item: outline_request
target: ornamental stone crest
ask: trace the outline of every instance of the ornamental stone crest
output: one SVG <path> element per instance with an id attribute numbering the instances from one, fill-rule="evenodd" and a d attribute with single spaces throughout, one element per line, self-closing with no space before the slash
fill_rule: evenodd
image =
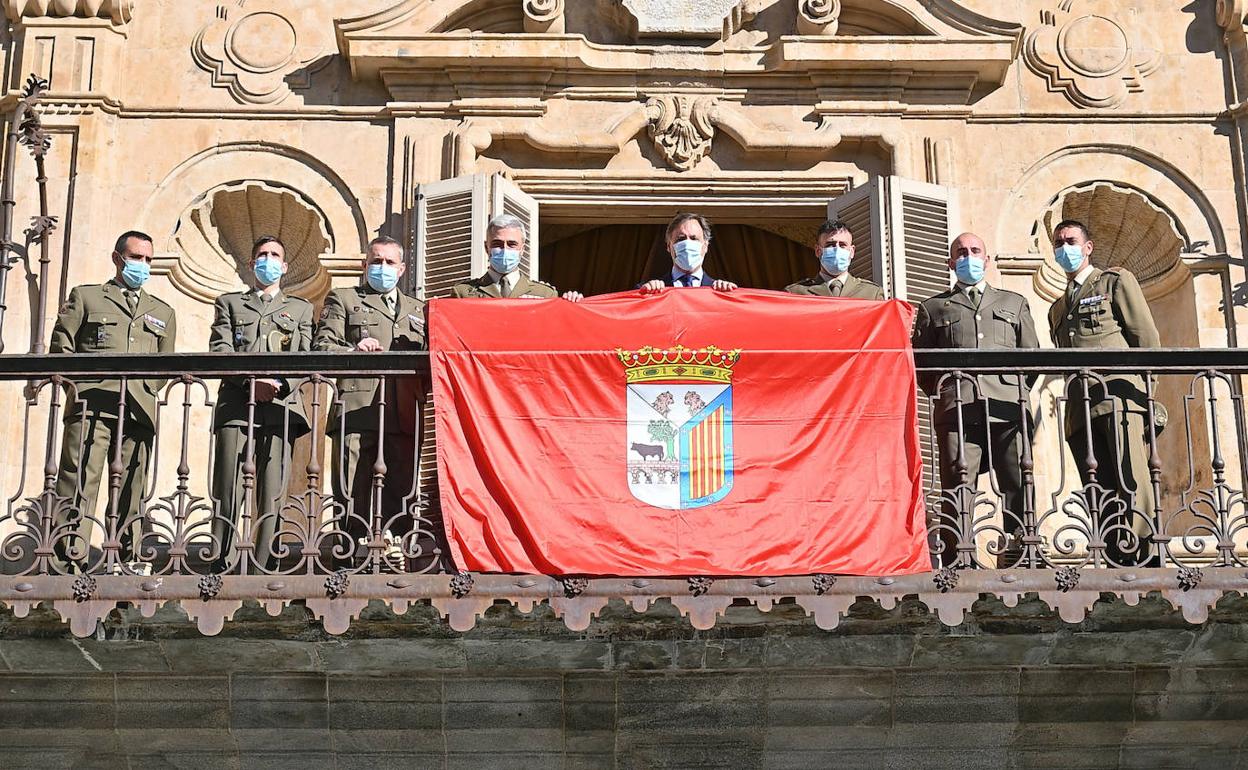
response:
<path id="1" fill-rule="evenodd" d="M 1064 2 L 1056 13 L 1049 11 L 1042 13 L 1042 25 L 1028 35 L 1024 49 L 1024 60 L 1031 70 L 1045 79 L 1050 91 L 1062 94 L 1076 106 L 1088 108 L 1110 108 L 1121 104 L 1129 93 L 1142 92 L 1144 79 L 1158 70 L 1162 60 L 1160 54 L 1143 42 L 1143 31 L 1125 28 L 1116 20 L 1093 14 L 1078 14 L 1069 10 L 1072 3 Z"/>
<path id="2" fill-rule="evenodd" d="M 695 167 L 710 150 L 714 132 L 711 114 L 715 104 L 715 98 L 711 96 L 695 97 L 677 94 L 649 98 L 646 105 L 649 117 L 648 132 L 656 148 L 670 167 L 680 171 L 686 171 Z"/>
<path id="3" fill-rule="evenodd" d="M 296 22 L 302 14 L 299 0 L 239 0 L 234 4 L 218 6 L 215 19 L 204 26 L 196 36 L 192 45 L 192 54 L 197 64 L 211 75 L 213 86 L 227 89 L 239 103 L 273 104 L 284 100 L 293 91 L 308 87 L 311 75 L 318 67 L 314 63 L 328 52 L 326 43 Z M 330 60 L 325 56 L 322 66 Z"/>

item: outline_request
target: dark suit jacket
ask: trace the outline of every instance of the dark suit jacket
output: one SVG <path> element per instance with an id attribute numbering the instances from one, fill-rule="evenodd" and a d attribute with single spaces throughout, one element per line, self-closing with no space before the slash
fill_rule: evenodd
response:
<path id="1" fill-rule="evenodd" d="M 670 287 L 676 285 L 669 269 L 661 278 L 666 286 Z M 711 286 L 717 279 L 704 272 L 700 286 Z M 647 281 L 642 281 L 633 288 L 641 288 Z"/>

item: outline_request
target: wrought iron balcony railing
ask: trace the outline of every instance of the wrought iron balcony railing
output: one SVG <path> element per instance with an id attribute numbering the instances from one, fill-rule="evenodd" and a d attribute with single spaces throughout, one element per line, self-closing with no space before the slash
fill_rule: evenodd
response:
<path id="1" fill-rule="evenodd" d="M 430 601 L 462 630 L 497 599 L 527 607 L 546 601 L 572 628 L 582 628 L 613 597 L 640 609 L 666 598 L 705 628 L 735 600 L 769 606 L 795 601 L 829 628 L 863 595 L 887 605 L 914 594 L 954 624 L 981 594 L 996 595 L 1008 603 L 1033 592 L 1074 623 L 1106 591 L 1134 600 L 1156 590 L 1197 623 L 1226 591 L 1248 591 L 1248 435 L 1240 379 L 1248 368 L 1248 353 L 1233 349 L 1102 351 L 916 351 L 920 383 L 931 392 L 923 416 L 932 573 L 906 576 L 563 577 L 461 573 L 447 559 L 433 486 L 425 391 L 429 362 L 422 353 L 0 356 L 0 390 L 11 414 L 0 475 L 6 504 L 0 512 L 0 599 L 22 616 L 34 603 L 49 602 L 81 636 L 121 602 L 152 612 L 159 603 L 177 601 L 205 633 L 215 633 L 243 601 L 256 600 L 273 610 L 300 600 L 333 632 L 341 632 L 369 600 L 383 600 L 401 611 L 411 602 Z M 300 392 L 309 431 L 287 417 L 265 429 L 293 449 L 288 457 L 277 450 L 279 491 L 269 503 L 253 500 L 265 468 L 256 453 L 268 451 L 254 431 L 243 430 L 236 478 L 247 493 L 228 501 L 219 482 L 220 432 L 212 428 L 220 379 L 230 382 L 245 425 L 265 420 L 261 380 L 282 380 L 282 393 Z M 343 443 L 326 439 L 325 425 L 344 427 L 338 379 L 381 378 L 377 403 L 362 416 L 382 439 L 380 451 L 357 445 L 362 471 L 346 479 Z M 155 407 L 116 395 L 146 386 Z M 106 452 L 94 480 L 83 457 L 91 451 Z M 1143 450 L 1136 464 L 1105 462 Z M 66 428 L 90 423 L 96 433 Z"/>

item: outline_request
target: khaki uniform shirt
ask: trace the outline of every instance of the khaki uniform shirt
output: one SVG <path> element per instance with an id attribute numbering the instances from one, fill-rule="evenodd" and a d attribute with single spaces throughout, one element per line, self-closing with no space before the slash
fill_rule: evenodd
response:
<path id="1" fill-rule="evenodd" d="M 311 350 L 313 306 L 307 300 L 281 292 L 267 303 L 253 290 L 222 295 L 216 300 L 209 344 L 210 352 L 298 352 Z M 280 379 L 282 386 L 272 402 L 256 404 L 256 424 L 279 426 L 284 424 L 286 412 L 290 412 L 291 430 L 298 433 L 308 428 L 307 417 L 298 390 L 301 380 Z M 229 425 L 242 426 L 247 424 L 249 389 L 247 378 L 229 378 L 222 381 L 213 423 L 218 427 Z"/>
<path id="2" fill-rule="evenodd" d="M 130 290 L 138 297 L 132 310 L 120 285 L 113 280 L 102 284 L 76 286 L 60 310 L 52 333 L 50 353 L 171 353 L 175 349 L 176 319 L 173 307 L 143 290 Z M 158 392 L 167 380 L 131 378 L 126 382 L 130 417 L 154 427 Z M 108 380 L 77 380 L 78 397 L 87 400 L 88 408 L 116 414 L 120 391 L 120 380 Z M 71 404 L 67 410 L 67 418 L 77 411 Z"/>
<path id="3" fill-rule="evenodd" d="M 313 342 L 313 349 L 320 351 L 353 351 L 360 340 L 371 337 L 378 340 L 384 350 L 425 350 L 424 305 L 420 300 L 396 290 L 396 312 L 392 315 L 387 307 L 385 296 L 362 284 L 356 287 L 333 290 L 326 299 Z M 347 432 L 378 431 L 378 413 L 371 407 L 376 403 L 379 382 L 377 378 L 346 377 L 338 381 L 340 405 L 336 403 L 330 412 L 327 432 L 337 434 L 344 414 Z M 397 380 L 387 387 L 386 403 L 399 409 L 398 415 L 388 411 L 385 432 L 411 432 L 415 427 L 409 424 L 415 412 L 415 403 L 408 405 L 404 401 L 415 397 L 412 388 L 396 393 Z"/>
<path id="4" fill-rule="evenodd" d="M 918 306 L 912 341 L 914 348 L 960 348 L 993 349 L 1038 348 L 1038 341 L 1028 303 L 1022 295 L 982 284 L 983 292 L 977 308 L 959 286 L 925 300 Z M 1020 376 L 1011 374 L 988 374 L 979 376 L 979 397 L 988 399 L 989 419 L 993 421 L 1020 421 Z M 949 377 L 940 388 L 933 414 L 933 424 L 948 424 L 956 421 L 957 389 L 954 378 Z M 963 381 L 961 395 L 965 418 L 983 414 L 983 407 L 969 381 Z M 919 376 L 919 385 L 931 396 L 939 381 L 940 375 L 927 373 Z M 1033 375 L 1022 384 L 1028 390 L 1036 379 Z"/>
<path id="5" fill-rule="evenodd" d="M 881 287 L 870 281 L 846 274 L 840 296 L 844 298 L 875 300 L 885 300 L 885 295 Z M 832 296 L 829 284 L 833 279 L 825 279 L 820 275 L 791 284 L 785 288 L 785 292 L 801 295 Z"/>
<path id="6" fill-rule="evenodd" d="M 492 275 L 488 272 L 484 275 L 452 286 L 451 296 L 455 298 L 477 298 L 488 297 L 497 298 L 501 297 L 501 288 Z M 558 297 L 558 290 L 553 286 L 545 282 L 532 280 L 521 274 L 517 279 L 509 298 L 529 297 L 534 298 L 553 298 Z"/>
<path id="7" fill-rule="evenodd" d="M 1072 300 L 1065 291 L 1049 308 L 1049 318 L 1053 342 L 1058 348 L 1086 348 L 1111 349 L 1160 347 L 1160 338 L 1151 313 L 1137 280 L 1129 271 L 1115 268 L 1108 270 L 1093 269 L 1078 288 Z M 1142 376 L 1137 375 L 1107 376 L 1108 395 L 1125 399 L 1120 407 L 1147 411 L 1147 394 Z M 1072 433 L 1083 428 L 1082 392 L 1077 384 L 1072 386 L 1067 409 L 1067 431 Z M 1114 403 L 1099 386 L 1090 387 L 1091 417 L 1112 414 Z"/>

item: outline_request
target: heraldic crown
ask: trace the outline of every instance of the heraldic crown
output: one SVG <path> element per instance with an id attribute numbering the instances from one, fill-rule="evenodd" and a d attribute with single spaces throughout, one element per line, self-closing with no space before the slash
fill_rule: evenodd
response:
<path id="1" fill-rule="evenodd" d="M 726 351 L 714 346 L 692 349 L 677 345 L 671 348 L 663 349 L 647 346 L 635 351 L 627 351 L 617 348 L 616 352 L 625 369 L 627 384 L 669 380 L 699 381 L 730 384 L 734 367 L 740 358 L 741 349 Z"/>

